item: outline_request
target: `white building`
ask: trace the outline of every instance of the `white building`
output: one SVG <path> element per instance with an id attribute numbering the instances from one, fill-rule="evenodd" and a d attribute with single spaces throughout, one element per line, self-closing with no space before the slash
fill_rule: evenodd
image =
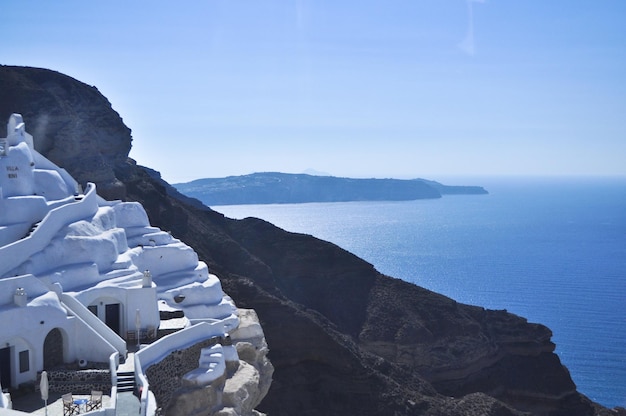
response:
<path id="1" fill-rule="evenodd" d="M 141 204 L 104 200 L 96 194 L 95 185 L 88 184 L 84 192 L 70 175 L 37 152 L 20 116 L 14 113 L 8 122 L 7 137 L 0 140 L 0 383 L 3 388 L 16 388 L 21 384 L 35 380 L 38 373 L 63 363 L 82 362 L 107 362 L 115 352 L 126 358 L 126 341 L 135 342 L 138 329 L 142 339 L 154 338 L 161 323 L 159 309 L 183 311 L 189 325 L 199 322 L 211 322 L 213 335 L 224 335 L 239 325 L 237 311 L 230 298 L 223 293 L 220 282 L 191 248 L 160 229 L 151 226 Z"/>

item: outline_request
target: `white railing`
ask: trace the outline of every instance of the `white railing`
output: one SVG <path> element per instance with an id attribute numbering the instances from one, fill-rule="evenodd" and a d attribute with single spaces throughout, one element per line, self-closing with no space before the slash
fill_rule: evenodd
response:
<path id="1" fill-rule="evenodd" d="M 233 313 L 225 317 L 219 318 L 189 318 L 190 323 L 193 327 L 201 323 L 205 323 L 216 326 L 221 326 L 222 333 L 227 333 L 238 327 L 240 321 L 238 316 Z"/>
<path id="2" fill-rule="evenodd" d="M 92 416 L 100 415 L 103 416 L 116 416 L 117 412 L 117 377 L 116 372 L 119 365 L 119 354 L 117 352 L 110 354 L 109 361 L 109 370 L 110 368 L 112 386 L 110 392 L 110 399 L 109 403 L 105 408 L 104 406 L 99 409 L 80 414 L 88 414 Z"/>
<path id="3" fill-rule="evenodd" d="M 106 409 L 106 416 L 115 416 L 117 412 L 117 369 L 119 366 L 119 358 L 120 356 L 118 352 L 110 354 L 109 361 L 109 366 L 111 377 L 111 381 L 110 404 Z"/>
<path id="4" fill-rule="evenodd" d="M 143 371 L 140 360 L 138 360 L 135 353 L 135 360 L 134 364 L 135 378 L 138 390 L 140 394 L 140 410 L 139 412 L 140 416 L 151 416 L 155 415 L 157 408 L 156 399 L 149 389 L 149 383 Z"/>
<path id="5" fill-rule="evenodd" d="M 126 357 L 127 353 L 126 342 L 116 333 L 81 303 L 73 297 L 65 293 L 61 293 L 59 296 L 64 305 L 76 316 L 83 321 L 123 356 Z"/>
<path id="6" fill-rule="evenodd" d="M 149 383 L 144 373 L 144 368 L 146 369 L 151 365 L 158 363 L 173 351 L 188 348 L 199 342 L 215 337 L 224 335 L 223 327 L 223 323 L 219 322 L 211 323 L 203 322 L 164 337 L 147 346 L 145 346 L 134 354 L 134 367 L 136 383 L 141 393 L 140 402 L 141 405 L 140 416 L 149 416 L 153 415 L 156 408 L 156 403 L 154 397 L 149 391 Z"/>
<path id="7" fill-rule="evenodd" d="M 111 377 L 111 382 L 112 386 L 117 386 L 117 370 L 119 366 L 119 356 L 120 356 L 118 352 L 115 352 L 110 355 L 109 360 L 109 366 Z"/>

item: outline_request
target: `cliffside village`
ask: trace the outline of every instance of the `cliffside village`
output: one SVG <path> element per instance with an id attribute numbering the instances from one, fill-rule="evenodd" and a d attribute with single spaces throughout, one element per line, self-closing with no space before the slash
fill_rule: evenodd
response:
<path id="1" fill-rule="evenodd" d="M 9 119 L 6 138 L 0 138 L 0 343 L 0 409 L 19 411 L 20 396 L 58 393 L 67 399 L 57 404 L 64 414 L 84 413 L 114 415 L 125 400 L 119 400 L 121 394 L 133 395 L 137 402 L 132 414 L 190 414 L 202 408 L 206 415 L 216 413 L 238 415 L 259 414 L 254 410 L 269 388 L 273 369 L 266 357 L 267 345 L 254 311 L 237 309 L 233 302 L 223 291 L 219 280 L 198 257 L 193 249 L 164 231 L 150 225 L 146 212 L 139 203 L 105 200 L 97 195 L 95 184 L 89 183 L 83 189 L 67 172 L 38 153 L 20 115 L 14 113 Z M 99 392 L 106 400 L 93 403 Z"/>

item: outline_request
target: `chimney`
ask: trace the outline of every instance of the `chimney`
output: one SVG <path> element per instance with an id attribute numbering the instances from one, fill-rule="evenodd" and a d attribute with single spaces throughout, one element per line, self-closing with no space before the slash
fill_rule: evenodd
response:
<path id="1" fill-rule="evenodd" d="M 24 288 L 18 287 L 15 292 L 14 297 L 14 303 L 18 306 L 26 306 L 27 302 L 27 294 Z"/>

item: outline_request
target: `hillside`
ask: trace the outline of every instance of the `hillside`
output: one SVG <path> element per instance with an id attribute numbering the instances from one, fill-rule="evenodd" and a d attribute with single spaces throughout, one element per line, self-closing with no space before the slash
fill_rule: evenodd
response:
<path id="1" fill-rule="evenodd" d="M 525 412 L 540 415 L 613 415 L 580 394 L 555 352 L 549 328 L 512 314 L 466 305 L 414 285 L 380 274 L 373 266 L 337 246 L 306 235 L 289 233 L 259 219 L 232 220 L 181 194 L 159 178 L 158 173 L 137 165 L 128 155 L 130 132 L 105 98 L 93 88 L 56 72 L 29 68 L 0 66 L 0 120 L 12 112 L 21 112 L 29 125 L 36 124 L 42 113 L 50 116 L 43 153 L 82 182 L 90 180 L 103 185 L 103 195 L 143 203 L 151 222 L 191 246 L 221 280 L 225 292 L 232 297 L 238 307 L 255 309 L 263 326 L 275 371 L 270 391 L 258 409 L 272 415 L 519 415 Z M 82 159 L 102 162 L 92 174 Z M 80 157 L 73 149 L 81 145 Z"/>
<path id="2" fill-rule="evenodd" d="M 250 204 L 365 201 L 397 201 L 436 198 L 440 198 L 444 194 L 483 194 L 487 193 L 483 188 L 466 186 L 448 186 L 432 181 L 418 179 L 412 180 L 386 179 L 360 179 L 302 174 L 290 174 L 274 172 L 265 172 L 239 176 L 233 176 L 222 178 L 204 178 L 185 183 L 172 184 L 178 191 L 190 197 L 198 199 L 207 206 Z"/>

